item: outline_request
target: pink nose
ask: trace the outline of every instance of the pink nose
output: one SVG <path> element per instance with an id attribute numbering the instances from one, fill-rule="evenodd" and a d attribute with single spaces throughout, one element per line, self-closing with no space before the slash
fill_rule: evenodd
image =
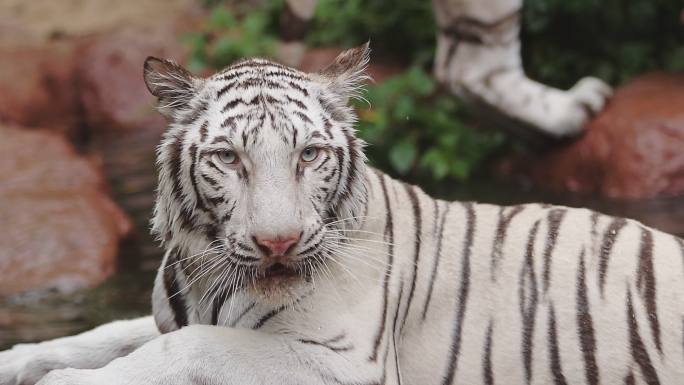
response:
<path id="1" fill-rule="evenodd" d="M 279 237 L 275 239 L 263 239 L 258 237 L 254 237 L 255 242 L 264 253 L 269 256 L 285 256 L 294 246 L 298 242 L 300 238 L 299 234 L 293 236 Z"/>

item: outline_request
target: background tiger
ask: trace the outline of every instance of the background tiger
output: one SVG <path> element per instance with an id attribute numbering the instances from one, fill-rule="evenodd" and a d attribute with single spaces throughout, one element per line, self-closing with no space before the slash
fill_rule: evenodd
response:
<path id="1" fill-rule="evenodd" d="M 178 384 L 627 384 L 678 384 L 684 374 L 684 246 L 681 240 L 630 220 L 608 217 L 586 210 L 533 204 L 510 207 L 433 200 L 416 187 L 403 184 L 364 164 L 363 143 L 353 135 L 355 116 L 346 101 L 359 91 L 368 59 L 368 45 L 344 52 L 320 74 L 306 74 L 262 59 L 244 60 L 206 79 L 195 78 L 172 62 L 151 58 L 145 63 L 145 80 L 171 124 L 159 149 L 159 189 L 153 224 L 167 251 L 157 276 L 153 298 L 154 316 L 104 325 L 81 335 L 30 345 L 20 345 L 0 354 L 0 384 Z"/>
<path id="2" fill-rule="evenodd" d="M 437 27 L 437 43 L 434 67 L 435 77 L 454 93 L 468 102 L 480 113 L 480 118 L 491 120 L 497 128 L 505 127 L 531 139 L 542 135 L 549 137 L 565 137 L 579 134 L 587 120 L 602 109 L 612 92 L 609 86 L 597 78 L 587 77 L 581 79 L 569 90 L 565 91 L 544 85 L 527 77 L 524 71 L 520 52 L 521 44 L 519 36 L 522 0 L 432 0 Z M 280 57 L 287 58 L 290 65 L 297 65 L 307 47 L 303 41 L 306 35 L 307 27 L 314 15 L 317 0 L 287 0 L 285 11 L 281 18 L 281 34 L 283 41 Z"/>

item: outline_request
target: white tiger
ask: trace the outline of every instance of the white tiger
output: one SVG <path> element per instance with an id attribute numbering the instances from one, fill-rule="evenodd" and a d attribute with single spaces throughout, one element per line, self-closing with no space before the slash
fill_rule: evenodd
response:
<path id="1" fill-rule="evenodd" d="M 432 0 L 437 26 L 437 43 L 434 72 L 438 80 L 481 112 L 480 116 L 492 120 L 498 128 L 505 127 L 531 139 L 540 134 L 556 138 L 579 135 L 587 120 L 603 108 L 612 91 L 608 85 L 595 77 L 586 77 L 577 82 L 570 90 L 564 91 L 536 82 L 527 77 L 524 71 L 520 50 L 520 17 L 523 0 Z M 281 19 L 281 33 L 282 37 L 281 56 L 289 59 L 290 64 L 296 64 L 303 55 L 305 48 L 304 40 L 307 23 L 313 18 L 317 0 L 287 0 L 285 11 Z"/>
<path id="2" fill-rule="evenodd" d="M 345 103 L 359 91 L 368 57 L 368 45 L 344 52 L 320 74 L 306 74 L 263 59 L 244 60 L 206 79 L 196 78 L 172 62 L 151 58 L 145 63 L 145 80 L 171 124 L 159 149 L 160 182 L 153 224 L 167 251 L 157 277 L 153 297 L 154 317 L 110 323 L 83 334 L 36 344 L 20 345 L 0 354 L 0 384 L 186 385 L 194 384 L 681 384 L 684 377 L 684 243 L 679 239 L 630 220 L 605 216 L 588 210 L 533 204 L 508 207 L 431 199 L 417 187 L 401 183 L 364 164 L 363 142 L 354 136 L 354 113 Z"/>

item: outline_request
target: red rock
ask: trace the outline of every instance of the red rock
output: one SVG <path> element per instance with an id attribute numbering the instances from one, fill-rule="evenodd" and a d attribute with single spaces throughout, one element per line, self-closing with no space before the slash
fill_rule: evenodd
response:
<path id="1" fill-rule="evenodd" d="M 154 110 L 154 100 L 146 88 L 142 76 L 142 66 L 147 55 L 173 59 L 182 62 L 185 54 L 178 41 L 178 33 L 170 27 L 123 27 L 116 31 L 98 36 L 82 49 L 78 66 L 78 81 L 80 88 L 80 98 L 84 111 L 86 123 L 93 130 L 101 130 L 138 129 L 150 127 L 162 129 L 165 125 L 164 119 Z"/>
<path id="2" fill-rule="evenodd" d="M 126 216 L 107 195 L 101 170 L 93 161 L 78 155 L 62 135 L 46 131 L 34 131 L 0 125 L 0 181 L 0 276 L 0 295 L 11 295 L 29 290 L 55 288 L 68 291 L 78 288 L 98 285 L 115 271 L 119 239 L 131 231 L 132 225 Z"/>
<path id="3" fill-rule="evenodd" d="M 605 110 L 589 123 L 587 131 L 583 136 L 568 145 L 538 156 L 514 160 L 503 167 L 504 174 L 521 176 L 535 184 L 552 190 L 602 194 L 609 197 L 622 198 L 641 198 L 684 194 L 684 75 L 653 73 L 641 77 L 617 89 Z"/>
<path id="4" fill-rule="evenodd" d="M 73 139 L 79 126 L 78 103 L 77 91 L 74 85 L 74 44 L 58 41 L 43 44 L 4 44 L 0 46 L 0 121 L 9 122 L 26 127 L 41 127 L 69 134 Z"/>

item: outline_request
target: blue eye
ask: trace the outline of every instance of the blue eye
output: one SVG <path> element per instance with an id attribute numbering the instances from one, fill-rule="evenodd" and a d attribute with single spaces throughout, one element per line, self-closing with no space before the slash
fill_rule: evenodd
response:
<path id="1" fill-rule="evenodd" d="M 224 150 L 217 153 L 216 152 L 216 156 L 221 163 L 228 164 L 235 164 L 237 163 L 239 159 L 237 155 L 232 151 L 228 150 Z"/>
<path id="2" fill-rule="evenodd" d="M 303 162 L 313 162 L 318 156 L 319 151 L 318 148 L 314 147 L 306 147 L 302 152 L 300 157 Z"/>

